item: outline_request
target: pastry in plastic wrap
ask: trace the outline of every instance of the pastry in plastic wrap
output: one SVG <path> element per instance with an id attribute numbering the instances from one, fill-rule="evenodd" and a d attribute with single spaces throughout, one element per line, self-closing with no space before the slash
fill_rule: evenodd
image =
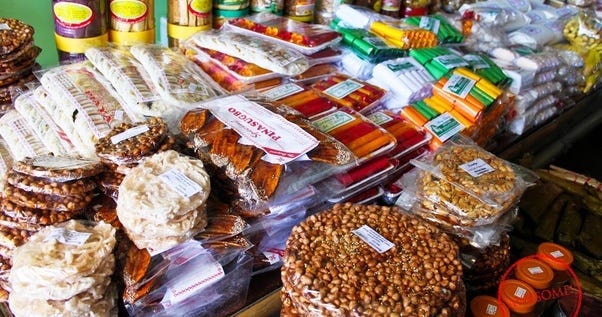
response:
<path id="1" fill-rule="evenodd" d="M 18 228 L 22 226 L 27 229 L 27 225 L 32 225 L 36 226 L 43 225 L 50 225 L 68 220 L 79 214 L 80 210 L 70 211 L 56 211 L 40 209 L 35 209 L 21 206 L 11 202 L 10 200 L 4 199 L 0 205 L 3 215 L 1 218 L 4 222 L 11 222 L 14 228 Z M 2 224 L 8 227 L 6 223 Z"/>
<path id="2" fill-rule="evenodd" d="M 56 226 L 51 226 L 44 228 L 31 237 L 28 242 L 14 251 L 13 264 L 9 277 L 12 288 L 9 303 L 12 312 L 19 316 L 29 316 L 33 315 L 52 316 L 59 313 L 66 316 L 79 316 L 84 314 L 97 315 L 107 315 L 114 303 L 108 287 L 114 268 L 114 256 L 112 252 L 115 245 L 115 230 L 111 225 L 104 223 L 89 223 L 72 220 Z"/>
<path id="3" fill-rule="evenodd" d="M 42 141 L 29 125 L 25 118 L 15 110 L 11 110 L 0 118 L 0 135 L 6 142 L 14 160 L 21 160 L 27 157 L 33 157 L 50 153 L 50 150 L 44 145 Z"/>
<path id="4" fill-rule="evenodd" d="M 39 177 L 60 182 L 65 182 L 90 177 L 100 174 L 105 169 L 100 161 L 66 156 L 61 156 L 45 155 L 26 159 L 16 162 L 13 166 L 14 171 L 34 177 Z"/>
<path id="5" fill-rule="evenodd" d="M 119 188 L 119 196 L 117 202 L 117 215 L 130 239 L 141 249 L 146 248 L 158 252 L 168 249 L 188 239 L 203 229 L 206 225 L 205 204 L 210 192 L 210 180 L 202 162 L 196 159 L 186 157 L 172 150 L 153 154 L 131 170 L 124 178 Z"/>

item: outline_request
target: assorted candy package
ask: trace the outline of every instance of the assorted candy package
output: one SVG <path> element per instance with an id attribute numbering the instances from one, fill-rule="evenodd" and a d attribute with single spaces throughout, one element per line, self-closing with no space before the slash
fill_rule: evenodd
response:
<path id="1" fill-rule="evenodd" d="M 310 119 L 335 111 L 338 105 L 326 98 L 322 97 L 314 90 L 302 87 L 294 83 L 289 83 L 267 90 L 261 94 L 271 100 L 277 101 L 298 111 L 308 119 Z"/>
<path id="2" fill-rule="evenodd" d="M 347 107 L 363 113 L 367 112 L 379 105 L 379 102 L 386 96 L 386 90 L 371 84 L 354 79 L 348 75 L 338 74 L 326 78 L 311 85 L 311 88 L 318 92 L 322 96 L 330 100 L 343 107 Z"/>

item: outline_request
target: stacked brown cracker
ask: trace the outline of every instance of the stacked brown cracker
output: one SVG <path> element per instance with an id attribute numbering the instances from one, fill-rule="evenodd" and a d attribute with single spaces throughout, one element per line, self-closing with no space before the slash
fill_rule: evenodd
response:
<path id="1" fill-rule="evenodd" d="M 58 157 L 47 155 L 18 161 L 7 171 L 2 200 L 0 204 L 0 259 L 3 267 L 10 268 L 14 250 L 28 241 L 29 237 L 44 227 L 68 220 L 76 216 L 85 209 L 92 200 L 95 187 L 92 177 L 102 172 L 104 167 L 97 161 L 66 157 Z M 6 278 L 5 273 L 0 279 Z M 0 286 L 6 287 L 7 283 Z"/>
<path id="2" fill-rule="evenodd" d="M 35 79 L 32 71 L 37 67 L 36 60 L 41 51 L 40 47 L 35 46 L 33 39 L 34 29 L 29 25 L 23 23 L 17 19 L 7 18 L 0 18 L 0 113 L 6 112 L 12 106 L 11 91 L 14 88 L 18 88 L 23 87 L 26 83 Z"/>

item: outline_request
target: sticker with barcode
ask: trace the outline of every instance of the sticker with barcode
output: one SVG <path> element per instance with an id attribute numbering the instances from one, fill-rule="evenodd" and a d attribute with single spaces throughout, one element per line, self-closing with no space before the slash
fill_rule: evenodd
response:
<path id="1" fill-rule="evenodd" d="M 172 169 L 158 176 L 175 191 L 182 196 L 188 198 L 198 193 L 202 190 L 201 186 L 189 178 L 184 174 L 180 170 Z"/>
<path id="2" fill-rule="evenodd" d="M 50 233 L 44 240 L 46 242 L 53 240 L 55 240 L 63 244 L 78 246 L 83 245 L 88 239 L 91 235 L 91 233 L 81 232 L 70 230 L 63 228 L 53 228 Z"/>
<path id="3" fill-rule="evenodd" d="M 497 311 L 497 306 L 492 304 L 487 304 L 486 310 L 486 314 L 489 315 L 495 315 Z"/>
<path id="4" fill-rule="evenodd" d="M 451 76 L 443 87 L 443 90 L 454 94 L 464 99 L 470 92 L 476 83 L 476 81 L 470 78 L 465 77 L 460 75 L 455 74 Z"/>
<path id="5" fill-rule="evenodd" d="M 514 296 L 522 299 L 526 295 L 527 291 L 526 289 L 519 287 L 517 287 L 514 293 Z"/>
<path id="6" fill-rule="evenodd" d="M 369 245 L 379 253 L 383 253 L 389 250 L 395 246 L 392 242 L 388 240 L 373 229 L 366 225 L 364 225 L 359 228 L 351 232 L 356 235 L 362 240 Z"/>
<path id="7" fill-rule="evenodd" d="M 461 165 L 459 167 L 465 171 L 473 177 L 479 177 L 483 175 L 494 171 L 495 169 L 491 166 L 481 159 L 480 158 Z"/>
<path id="8" fill-rule="evenodd" d="M 550 253 L 554 258 L 558 258 L 566 256 L 564 254 L 564 253 L 558 250 L 557 250 L 555 251 L 554 251 Z"/>
<path id="9" fill-rule="evenodd" d="M 341 99 L 364 86 L 356 81 L 349 79 L 332 86 L 322 92 L 337 99 Z"/>
<path id="10" fill-rule="evenodd" d="M 534 267 L 529 267 L 528 270 L 530 273 L 534 275 L 543 273 L 544 272 L 542 268 L 538 266 Z"/>
<path id="11" fill-rule="evenodd" d="M 263 95 L 272 100 L 279 100 L 292 95 L 303 91 L 304 89 L 298 85 L 291 83 L 287 83 L 289 84 L 282 85 L 274 88 L 262 93 Z"/>
<path id="12" fill-rule="evenodd" d="M 146 125 L 142 125 L 140 126 L 134 127 L 116 135 L 112 136 L 110 140 L 111 140 L 112 144 L 116 144 L 122 141 L 136 136 L 146 132 L 149 131 L 149 127 Z"/>

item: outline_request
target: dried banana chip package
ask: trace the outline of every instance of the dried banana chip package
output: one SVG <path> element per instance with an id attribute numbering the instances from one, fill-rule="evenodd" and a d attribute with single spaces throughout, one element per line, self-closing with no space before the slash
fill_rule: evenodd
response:
<path id="1" fill-rule="evenodd" d="M 125 298 L 125 307 L 130 315 L 143 316 L 212 316 L 233 313 L 244 305 L 251 277 L 252 257 L 247 253 L 245 248 L 239 248 L 219 249 L 207 248 L 198 241 L 190 240 L 156 256 L 150 261 L 146 261 L 148 271 L 153 277 L 144 281 L 140 287 L 138 295 L 134 300 Z"/>
<path id="2" fill-rule="evenodd" d="M 189 111 L 182 120 L 180 128 L 183 134 L 190 139 L 189 146 L 194 149 L 198 156 L 211 167 L 214 178 L 226 180 L 234 190 L 232 197 L 251 217 L 261 215 L 278 208 L 281 203 L 290 204 L 313 197 L 317 194 L 310 186 L 325 178 L 343 170 L 356 163 L 356 158 L 346 146 L 329 135 L 322 132 L 298 112 L 288 107 L 264 100 L 258 97 L 246 97 L 239 94 L 198 104 L 199 108 Z"/>
<path id="3" fill-rule="evenodd" d="M 420 159 L 411 161 L 417 168 L 414 172 L 408 173 L 402 177 L 402 185 L 406 194 L 401 196 L 397 204 L 408 209 L 415 207 L 423 210 L 427 210 L 438 218 L 451 224 L 469 227 L 489 224 L 494 222 L 517 204 L 521 196 L 528 186 L 533 185 L 536 178 L 533 172 L 499 158 L 481 148 L 465 137 L 459 136 L 447 142 L 435 152 Z"/>

